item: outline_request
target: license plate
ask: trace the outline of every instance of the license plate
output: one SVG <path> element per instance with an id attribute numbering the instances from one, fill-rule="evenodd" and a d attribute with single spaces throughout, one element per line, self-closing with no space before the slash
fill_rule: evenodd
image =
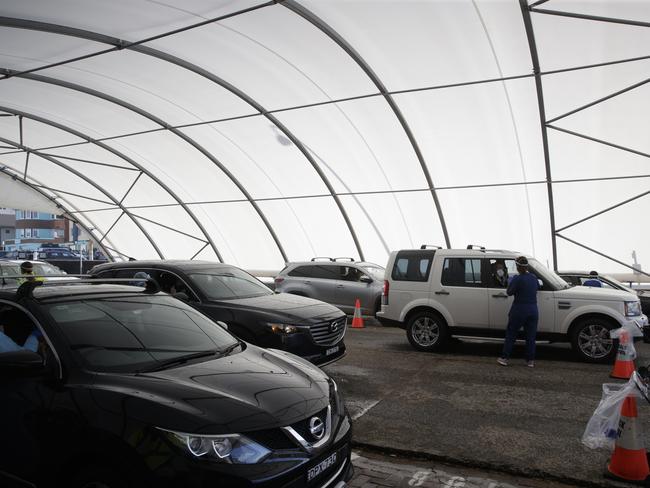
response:
<path id="1" fill-rule="evenodd" d="M 335 347 L 330 348 L 325 351 L 325 355 L 328 356 L 333 354 L 339 351 L 339 346 L 335 346 Z"/>
<path id="2" fill-rule="evenodd" d="M 313 467 L 308 470 L 307 477 L 307 481 L 309 482 L 318 476 L 323 473 L 336 464 L 337 460 L 337 451 Z"/>

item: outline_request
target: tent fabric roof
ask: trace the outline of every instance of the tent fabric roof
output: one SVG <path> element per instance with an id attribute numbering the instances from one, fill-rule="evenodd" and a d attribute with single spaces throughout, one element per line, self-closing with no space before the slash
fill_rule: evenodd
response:
<path id="1" fill-rule="evenodd" d="M 407 1 L 334 0 L 316 1 L 192 0 L 181 4 L 159 0 L 20 0 L 0 3 L 0 186 L 21 185 L 28 190 L 21 207 L 52 204 L 91 231 L 113 257 L 214 259 L 256 269 L 279 269 L 284 263 L 319 255 L 355 257 L 384 264 L 389 251 L 428 243 L 461 248 L 471 243 L 532 253 L 550 266 L 624 270 L 634 249 L 641 263 L 649 232 L 640 219 L 648 203 L 648 73 L 650 69 L 650 4 L 634 1 L 507 0 Z"/>

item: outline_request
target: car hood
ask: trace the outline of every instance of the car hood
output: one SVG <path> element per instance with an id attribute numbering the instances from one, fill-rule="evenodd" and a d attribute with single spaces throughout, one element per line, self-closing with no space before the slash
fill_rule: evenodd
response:
<path id="1" fill-rule="evenodd" d="M 246 345 L 245 350 L 225 357 L 161 371 L 136 375 L 110 374 L 99 375 L 92 387 L 93 397 L 104 413 L 112 404 L 118 412 L 125 408 L 128 417 L 165 429 L 189 433 L 220 434 L 260 430 L 289 425 L 325 408 L 329 403 L 329 383 L 325 373 L 301 359 L 287 353 Z"/>
<path id="2" fill-rule="evenodd" d="M 308 319 L 330 320 L 343 315 L 340 309 L 334 306 L 315 299 L 284 293 L 280 293 L 256 297 L 235 299 L 220 302 L 231 307 L 270 313 L 279 313 L 297 321 Z"/>
<path id="3" fill-rule="evenodd" d="M 596 300 L 615 301 L 619 302 L 626 301 L 635 301 L 639 299 L 637 295 L 626 291 L 594 287 L 582 286 L 575 286 L 573 287 L 557 291 L 555 296 L 558 298 L 575 299 Z"/>

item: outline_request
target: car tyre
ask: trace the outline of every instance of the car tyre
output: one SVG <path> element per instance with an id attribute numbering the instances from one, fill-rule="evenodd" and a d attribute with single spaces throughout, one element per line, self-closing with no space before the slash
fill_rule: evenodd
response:
<path id="1" fill-rule="evenodd" d="M 447 341 L 449 336 L 447 324 L 441 316 L 431 311 L 424 311 L 415 314 L 409 318 L 406 329 L 407 337 L 412 346 L 417 350 L 429 352 L 436 351 L 442 348 Z"/>
<path id="2" fill-rule="evenodd" d="M 618 325 L 606 319 L 596 317 L 580 319 L 572 331 L 571 342 L 573 349 L 577 356 L 582 361 L 592 363 L 611 363 L 616 355 L 618 347 L 618 341 L 610 338 L 609 334 L 611 330 L 615 329 Z"/>

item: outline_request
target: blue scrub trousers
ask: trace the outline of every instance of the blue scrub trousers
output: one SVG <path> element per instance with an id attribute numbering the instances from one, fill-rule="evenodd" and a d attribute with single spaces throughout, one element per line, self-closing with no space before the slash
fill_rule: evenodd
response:
<path id="1" fill-rule="evenodd" d="M 509 313 L 509 320 L 506 331 L 506 336 L 503 350 L 502 357 L 506 359 L 510 358 L 519 330 L 523 327 L 525 332 L 526 340 L 526 361 L 532 361 L 535 359 L 536 339 L 538 320 L 538 309 L 536 304 L 530 305 L 519 305 L 513 305 Z"/>

